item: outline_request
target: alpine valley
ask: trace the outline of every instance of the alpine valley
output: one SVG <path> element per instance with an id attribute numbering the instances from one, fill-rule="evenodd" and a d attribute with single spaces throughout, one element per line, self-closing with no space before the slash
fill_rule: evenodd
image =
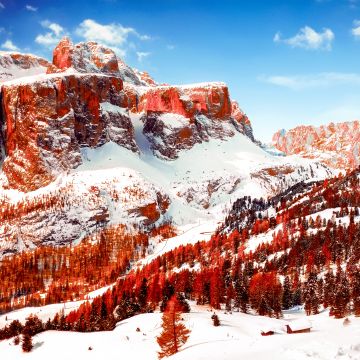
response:
<path id="1" fill-rule="evenodd" d="M 224 82 L 215 82 L 175 85 L 157 83 L 149 74 L 130 67 L 109 48 L 95 42 L 74 43 L 65 36 L 54 49 L 52 63 L 37 56 L 13 52 L 0 52 L 0 327 L 0 359 L 103 359 L 117 352 L 133 359 L 157 359 L 162 342 L 160 332 L 167 313 L 181 310 L 184 324 L 190 332 L 179 351 L 159 353 L 175 359 L 360 359 L 360 353 L 360 123 L 356 121 L 320 126 L 303 126 L 276 132 L 270 145 L 261 143 L 254 134 L 250 120 Z M 29 352 L 16 345 L 21 335 L 34 343 Z M 290 327 L 301 334 L 288 335 Z"/>

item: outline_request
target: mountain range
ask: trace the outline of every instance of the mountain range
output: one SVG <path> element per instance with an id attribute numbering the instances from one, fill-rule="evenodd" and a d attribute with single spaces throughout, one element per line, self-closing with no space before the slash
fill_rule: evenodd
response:
<path id="1" fill-rule="evenodd" d="M 174 359 L 236 359 L 241 354 L 256 359 L 263 359 L 265 354 L 278 354 L 280 359 L 299 358 L 359 358 L 359 344 L 353 335 L 359 329 L 360 301 L 360 192 L 359 120 L 317 127 L 309 125 L 275 132 L 271 144 L 263 144 L 253 132 L 251 121 L 223 81 L 180 85 L 160 84 L 148 73 L 130 67 L 109 48 L 95 42 L 74 43 L 65 36 L 54 49 L 52 62 L 33 55 L 0 51 L 0 354 L 12 359 L 19 355 L 19 335 L 39 340 L 29 355 L 39 358 L 82 357 L 102 356 L 119 345 L 135 358 L 155 359 L 160 330 L 160 312 L 168 313 L 172 303 L 191 332 L 189 343 Z M 302 333 L 289 339 L 291 328 Z M 217 342 L 227 342 L 226 350 Z M 65 344 L 63 351 L 55 351 L 59 346 Z"/>

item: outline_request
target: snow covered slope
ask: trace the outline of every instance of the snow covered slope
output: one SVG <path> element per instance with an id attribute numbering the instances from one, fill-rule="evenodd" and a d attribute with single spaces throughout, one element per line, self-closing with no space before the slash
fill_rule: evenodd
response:
<path id="1" fill-rule="evenodd" d="M 53 63 L 45 74 L 4 82 L 1 91 L 2 112 L 1 116 L 0 157 L 2 164 L 0 176 L 1 225 L 0 230 L 0 254 L 11 253 L 45 243 L 64 244 L 80 240 L 97 228 L 119 223 L 149 227 L 158 225 L 164 221 L 171 221 L 177 226 L 193 226 L 199 222 L 207 222 L 213 231 L 233 201 L 242 196 L 265 197 L 275 194 L 300 181 L 322 179 L 337 173 L 323 165 L 297 156 L 287 157 L 272 156 L 261 149 L 254 140 L 250 121 L 236 103 L 231 101 L 227 85 L 220 82 L 171 86 L 135 81 L 136 72 L 117 59 L 113 51 L 93 42 L 74 44 L 65 37 L 55 49 Z"/>
<path id="2" fill-rule="evenodd" d="M 305 318 L 304 312 L 300 309 L 296 309 L 285 312 L 283 319 L 276 319 L 240 313 L 226 314 L 221 311 L 217 312 L 222 326 L 214 327 L 211 320 L 211 313 L 208 308 L 192 304 L 192 312 L 183 315 L 186 325 L 191 331 L 190 338 L 179 353 L 173 355 L 168 359 L 185 360 L 235 360 L 239 359 L 250 360 L 287 360 L 291 359 L 302 360 L 308 359 L 321 360 L 342 359 L 351 360 L 360 359 L 360 318 L 350 317 L 350 325 L 343 326 L 343 319 L 336 320 L 329 317 L 327 311 L 307 318 L 312 326 L 311 332 L 302 334 L 286 334 L 285 325 Z M 118 353 L 123 354 L 134 360 L 156 360 L 159 349 L 155 339 L 161 331 L 161 313 L 151 313 L 136 316 L 118 323 L 113 331 L 90 333 L 85 333 L 50 331 L 36 335 L 33 339 L 34 349 L 29 353 L 23 353 L 20 346 L 15 346 L 11 339 L 0 342 L 1 360 L 26 359 L 46 360 L 50 358 L 54 360 L 63 359 L 99 359 L 108 357 Z M 275 329 L 276 335 L 264 337 L 259 334 L 265 329 Z M 12 312 L 7 316 L 12 320 Z M 140 332 L 135 331 L 139 326 Z"/>

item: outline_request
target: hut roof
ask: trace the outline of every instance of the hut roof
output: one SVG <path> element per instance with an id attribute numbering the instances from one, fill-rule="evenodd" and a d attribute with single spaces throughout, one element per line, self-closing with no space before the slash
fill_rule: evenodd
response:
<path id="1" fill-rule="evenodd" d="M 286 325 L 288 325 L 291 329 L 293 331 L 297 331 L 311 328 L 312 326 L 311 322 L 306 319 L 299 319 L 287 323 Z"/>

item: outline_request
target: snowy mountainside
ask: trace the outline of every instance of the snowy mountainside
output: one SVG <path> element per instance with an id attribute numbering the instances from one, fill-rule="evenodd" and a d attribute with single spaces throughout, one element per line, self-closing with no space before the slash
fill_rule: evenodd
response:
<path id="1" fill-rule="evenodd" d="M 320 308 L 320 313 L 306 318 L 312 328 L 310 333 L 291 335 L 285 333 L 285 325 L 304 320 L 305 314 L 301 305 L 285 311 L 279 319 L 257 316 L 254 309 L 247 309 L 248 315 L 236 311 L 237 305 L 233 305 L 232 312 L 225 311 L 223 306 L 230 296 L 236 303 L 237 280 L 249 276 L 251 296 L 252 281 L 259 275 L 279 273 L 283 283 L 285 275 L 291 275 L 295 280 L 297 272 L 301 280 L 294 283 L 306 299 L 307 283 L 310 270 L 318 272 L 321 276 L 338 264 L 339 277 L 346 273 L 353 286 L 352 268 L 357 269 L 360 253 L 358 249 L 360 216 L 359 171 L 355 171 L 350 174 L 320 181 L 299 183 L 267 201 L 263 200 L 252 201 L 247 197 L 234 203 L 234 215 L 252 220 L 245 223 L 229 217 L 225 222 L 226 232 L 217 233 L 208 241 L 195 243 L 194 239 L 199 239 L 192 230 L 177 237 L 178 242 L 167 241 L 160 243 L 154 254 L 147 257 L 122 278 L 107 292 L 101 290 L 97 291 L 103 300 L 111 296 L 118 301 L 128 288 L 138 295 L 140 280 L 146 276 L 149 300 L 156 293 L 153 286 L 162 286 L 158 293 L 166 299 L 167 282 L 158 279 L 165 279 L 180 292 L 184 292 L 190 298 L 215 308 L 221 322 L 221 327 L 212 327 L 210 308 L 191 303 L 191 313 L 183 315 L 186 324 L 192 331 L 188 342 L 173 359 L 201 358 L 204 353 L 209 358 L 237 359 L 241 353 L 244 357 L 259 359 L 270 353 L 281 359 L 302 358 L 338 359 L 346 355 L 350 359 L 357 359 L 360 351 L 356 337 L 360 330 L 358 318 L 348 314 L 352 307 L 346 305 L 347 311 L 348 320 L 332 318 L 331 310 Z M 146 347 L 146 356 L 156 360 L 158 348 L 155 341 L 160 332 L 160 315 L 155 302 L 155 312 L 131 316 L 117 323 L 111 331 L 103 331 L 90 334 L 68 333 L 56 333 L 81 356 L 102 356 L 115 346 L 132 353 L 135 358 L 143 358 L 145 349 L 139 343 Z M 53 333 L 47 331 L 33 337 L 35 347 L 31 355 L 44 356 L 54 350 Z M 17 318 L 23 320 L 31 309 L 22 309 L 0 317 L 0 324 L 7 324 Z M 43 320 L 54 315 L 62 306 L 58 304 L 38 308 L 34 310 Z M 10 340 L 0 341 L 0 350 L 11 357 L 21 351 Z M 70 302 L 63 305 L 67 320 L 75 327 L 76 321 L 68 312 L 81 304 Z M 261 337 L 261 331 L 270 329 L 276 333 L 271 337 Z M 319 341 L 325 337 L 330 340 L 326 346 L 319 346 Z M 220 342 L 226 342 L 228 346 L 226 351 L 218 346 Z M 216 275 L 222 291 L 216 293 Z M 230 230 L 229 224 L 236 224 L 234 232 Z M 90 304 L 100 299 L 91 296 Z M 213 302 L 217 295 L 222 305 Z M 277 237 L 275 232 L 283 231 L 283 236 Z M 294 253 L 290 256 L 286 256 L 289 251 Z M 276 222 L 268 220 L 272 216 Z M 138 312 L 147 311 L 141 308 Z M 117 304 L 110 303 L 116 308 Z"/>
<path id="2" fill-rule="evenodd" d="M 55 49 L 53 62 L 47 69 L 47 73 L 3 82 L 1 91 L 2 111 L 0 119 L 2 125 L 1 152 L 0 197 L 4 205 L 1 214 L 3 222 L 0 232 L 0 254 L 11 253 L 45 243 L 62 244 L 78 241 L 98 228 L 118 223 L 133 224 L 150 228 L 170 219 L 175 226 L 184 226 L 203 221 L 214 224 L 223 218 L 223 210 L 240 196 L 267 197 L 282 191 L 298 182 L 326 178 L 338 173 L 321 164 L 298 156 L 284 157 L 272 156 L 261 149 L 255 141 L 249 119 L 236 102 L 231 101 L 226 84 L 219 82 L 184 85 L 157 85 L 148 75 L 132 69 L 116 57 L 113 51 L 93 42 L 74 44 L 67 38 L 63 38 Z M 131 192 L 129 200 L 109 195 L 114 189 L 126 198 L 126 191 Z M 127 187 L 120 184 L 123 180 L 119 174 L 125 174 Z M 131 198 L 131 194 L 142 191 L 140 198 Z"/>
<path id="3" fill-rule="evenodd" d="M 11 190 L 2 192 L 1 205 L 0 246 L 3 254 L 14 253 L 41 245 L 59 245 L 77 242 L 98 228 L 107 225 L 125 223 L 130 227 L 139 227 L 152 224 L 161 219 L 167 210 L 169 203 L 168 196 L 142 177 L 136 171 L 126 168 L 115 168 L 110 171 L 102 170 L 89 171 L 59 176 L 56 181 L 45 187 L 25 194 Z M 19 208 L 20 215 L 12 213 L 14 208 Z"/>

